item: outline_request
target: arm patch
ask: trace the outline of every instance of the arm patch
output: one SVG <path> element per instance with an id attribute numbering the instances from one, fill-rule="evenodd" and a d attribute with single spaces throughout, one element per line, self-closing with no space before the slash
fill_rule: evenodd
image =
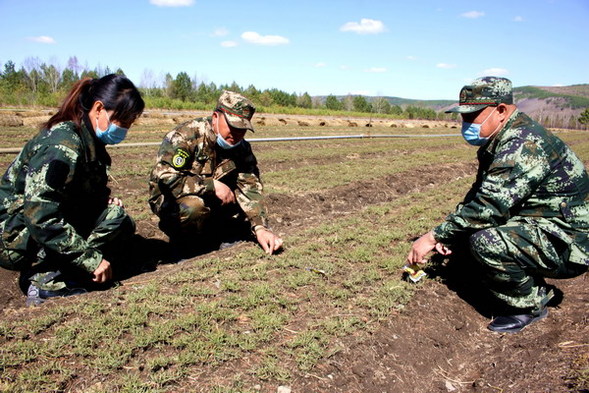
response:
<path id="1" fill-rule="evenodd" d="M 45 176 L 45 180 L 48 186 L 54 189 L 60 189 L 64 186 L 70 170 L 69 166 L 65 162 L 56 160 L 50 162 Z"/>
<path id="2" fill-rule="evenodd" d="M 172 166 L 175 168 L 180 169 L 186 166 L 188 162 L 189 153 L 184 150 L 179 148 L 180 149 L 177 149 L 173 157 L 172 158 Z"/>

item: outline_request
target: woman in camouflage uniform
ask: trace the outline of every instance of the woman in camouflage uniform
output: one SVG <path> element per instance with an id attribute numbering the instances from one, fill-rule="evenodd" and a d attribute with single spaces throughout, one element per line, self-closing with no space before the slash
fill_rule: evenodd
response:
<path id="1" fill-rule="evenodd" d="M 134 234 L 135 223 L 126 213 L 120 200 L 110 196 L 107 171 L 112 161 L 104 146 L 119 143 L 124 139 L 129 128 L 144 109 L 144 103 L 138 91 L 131 81 L 122 76 L 111 74 L 98 79 L 83 79 L 75 84 L 58 111 L 24 147 L 5 173 L 0 182 L 0 267 L 21 271 L 21 283 L 27 290 L 27 304 L 39 304 L 49 297 L 66 296 L 85 292 L 94 283 L 102 284 L 112 279 L 111 261 L 118 244 Z"/>

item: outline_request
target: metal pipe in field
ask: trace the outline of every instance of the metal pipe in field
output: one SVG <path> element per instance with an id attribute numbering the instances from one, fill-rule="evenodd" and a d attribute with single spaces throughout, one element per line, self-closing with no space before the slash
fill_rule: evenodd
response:
<path id="1" fill-rule="evenodd" d="M 267 138 L 248 138 L 247 141 L 252 143 L 271 142 L 297 141 L 316 140 L 345 139 L 357 139 L 396 138 L 418 138 L 447 137 L 460 136 L 460 134 L 396 134 L 392 135 L 382 134 L 360 134 L 356 135 L 326 136 L 289 137 Z M 149 146 L 157 146 L 161 144 L 161 142 L 138 142 L 134 143 L 123 143 L 115 145 L 109 145 L 108 148 L 140 147 Z M 0 148 L 0 154 L 16 154 L 20 152 L 22 148 Z"/>

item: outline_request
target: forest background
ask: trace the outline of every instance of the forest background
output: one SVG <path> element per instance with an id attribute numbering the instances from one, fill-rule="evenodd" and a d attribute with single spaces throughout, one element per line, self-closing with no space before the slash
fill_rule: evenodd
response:
<path id="1" fill-rule="evenodd" d="M 443 112 L 455 103 L 450 100 L 420 100 L 386 96 L 345 95 L 312 96 L 307 93 L 291 93 L 275 88 L 261 90 L 252 85 L 245 87 L 233 83 L 229 85 L 203 81 L 191 76 L 186 72 L 179 72 L 175 77 L 168 73 L 157 78 L 147 70 L 139 81 L 134 81 L 140 89 L 146 102 L 147 108 L 178 110 L 210 110 L 223 90 L 237 91 L 251 99 L 257 106 L 258 112 L 315 115 L 351 115 L 405 119 L 442 120 L 457 120 L 456 114 L 447 114 Z M 0 107 L 56 107 L 77 80 L 88 77 L 96 78 L 112 73 L 125 75 L 121 68 L 98 67 L 92 68 L 82 65 L 75 56 L 69 58 L 66 66 L 44 61 L 37 57 L 28 57 L 19 68 L 9 59 L 0 72 Z M 551 128 L 586 129 L 589 125 L 589 83 L 569 86 L 526 86 L 514 88 L 515 101 L 520 108 L 536 120 Z"/>

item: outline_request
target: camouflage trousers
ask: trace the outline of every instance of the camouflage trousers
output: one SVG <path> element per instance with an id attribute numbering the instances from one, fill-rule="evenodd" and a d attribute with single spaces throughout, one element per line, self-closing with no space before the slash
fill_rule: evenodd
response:
<path id="1" fill-rule="evenodd" d="M 26 226 L 20 236 L 24 241 L 15 247 L 7 249 L 2 241 L 0 236 L 0 266 L 8 269 L 21 271 L 21 286 L 28 286 L 28 282 L 32 282 L 41 289 L 48 290 L 58 290 L 68 286 L 69 282 L 73 281 L 77 284 L 91 284 L 89 273 L 60 260 L 59 255 L 55 255 L 38 244 L 29 236 Z M 112 263 L 116 260 L 116 256 L 124 247 L 124 242 L 132 237 L 135 231 L 135 223 L 122 207 L 110 204 L 97 219 L 95 224 L 86 240 L 89 248 L 95 248 L 101 251 L 105 259 Z M 0 225 L 0 235 L 3 231 L 4 221 Z"/>
<path id="2" fill-rule="evenodd" d="M 181 235 L 186 233 L 201 234 L 208 234 L 213 235 L 216 231 L 229 232 L 234 230 L 238 223 L 245 223 L 245 215 L 237 203 L 222 205 L 216 200 L 206 200 L 197 196 L 192 195 L 179 198 L 174 202 L 168 202 L 163 205 L 159 213 L 160 221 L 159 228 L 170 237 Z M 249 233 L 249 225 L 247 229 Z"/>
<path id="3" fill-rule="evenodd" d="M 478 231 L 469 237 L 471 253 L 481 265 L 484 279 L 488 288 L 494 296 L 511 307 L 536 310 L 544 306 L 550 300 L 550 295 L 546 293 L 544 278 L 571 278 L 587 272 L 588 265 L 570 262 L 571 250 L 571 244 L 566 242 L 567 237 L 557 232 L 551 231 L 556 227 L 546 228 L 532 220 L 513 220 L 502 226 Z"/>
<path id="4" fill-rule="evenodd" d="M 159 213 L 160 221 L 160 229 L 170 237 L 175 236 L 182 232 L 193 231 L 199 233 L 204 232 L 205 226 L 211 215 L 211 209 L 202 198 L 194 195 L 190 195 L 179 198 L 174 201 L 167 201 L 163 204 Z"/>

